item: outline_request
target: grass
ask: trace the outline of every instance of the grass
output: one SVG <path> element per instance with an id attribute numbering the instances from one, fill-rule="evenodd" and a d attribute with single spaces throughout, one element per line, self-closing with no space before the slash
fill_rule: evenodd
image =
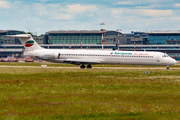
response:
<path id="1" fill-rule="evenodd" d="M 150 70 L 150 74 L 145 74 L 145 71 L 149 70 L 149 66 L 147 69 L 127 69 L 124 65 L 124 69 L 92 69 L 58 68 L 30 68 L 0 67 L 0 119 L 66 119 L 159 119 L 180 119 L 180 75 L 180 69 L 173 69 L 168 70 L 164 69 L 154 69 Z M 31 63 L 23 63 L 25 67 Z M 178 68 L 178 66 L 174 67 Z"/>

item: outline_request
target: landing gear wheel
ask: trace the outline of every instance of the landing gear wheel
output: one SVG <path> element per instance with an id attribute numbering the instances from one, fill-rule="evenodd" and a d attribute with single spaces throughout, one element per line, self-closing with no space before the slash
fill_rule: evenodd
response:
<path id="1" fill-rule="evenodd" d="M 82 69 L 86 68 L 85 67 L 85 65 L 83 64 L 79 67 Z"/>
<path id="2" fill-rule="evenodd" d="M 92 68 L 92 66 L 90 64 L 86 67 L 88 68 Z"/>
<path id="3" fill-rule="evenodd" d="M 169 70 L 169 66 L 168 65 L 166 69 Z"/>

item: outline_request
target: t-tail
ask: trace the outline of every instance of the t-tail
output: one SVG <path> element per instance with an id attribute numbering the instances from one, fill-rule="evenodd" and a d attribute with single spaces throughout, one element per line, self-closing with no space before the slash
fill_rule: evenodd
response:
<path id="1" fill-rule="evenodd" d="M 30 34 L 20 34 L 18 35 L 6 35 L 10 37 L 15 37 L 19 38 L 19 39 L 25 48 L 25 51 L 32 51 L 36 50 L 45 49 L 43 48 L 37 44 L 37 43 Z"/>

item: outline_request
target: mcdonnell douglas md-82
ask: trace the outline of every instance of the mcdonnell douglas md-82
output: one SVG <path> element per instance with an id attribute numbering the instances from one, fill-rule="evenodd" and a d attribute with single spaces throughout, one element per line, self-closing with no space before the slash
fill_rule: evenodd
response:
<path id="1" fill-rule="evenodd" d="M 59 63 L 68 63 L 72 64 L 81 65 L 80 68 L 85 68 L 85 65 L 87 65 L 87 68 L 92 68 L 91 64 L 111 64 L 130 65 L 150 65 L 163 66 L 167 66 L 167 69 L 170 68 L 168 67 L 177 63 L 177 61 L 173 59 L 166 54 L 161 52 L 156 52 L 136 51 L 108 51 L 88 50 L 75 50 L 47 49 L 43 48 L 37 44 L 37 43 L 32 37 L 30 34 L 22 34 L 18 35 L 7 35 L 13 37 L 18 37 L 21 42 L 25 48 L 24 55 L 33 57 L 47 61 Z"/>

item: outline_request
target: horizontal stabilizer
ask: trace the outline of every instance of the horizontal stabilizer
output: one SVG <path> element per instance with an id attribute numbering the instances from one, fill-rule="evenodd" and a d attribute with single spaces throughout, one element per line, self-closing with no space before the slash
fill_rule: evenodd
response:
<path id="1" fill-rule="evenodd" d="M 25 38 L 30 38 L 32 36 L 29 34 L 20 34 L 16 35 L 4 35 L 7 37 L 12 37 Z"/>

